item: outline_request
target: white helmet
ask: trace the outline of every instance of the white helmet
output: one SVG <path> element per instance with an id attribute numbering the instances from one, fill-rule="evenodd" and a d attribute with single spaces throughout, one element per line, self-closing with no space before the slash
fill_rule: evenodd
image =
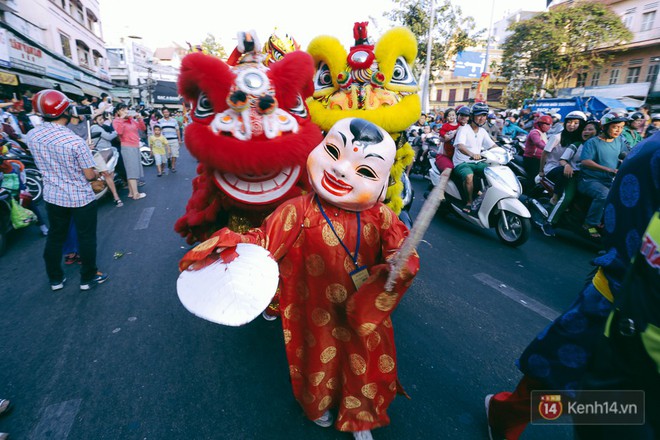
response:
<path id="1" fill-rule="evenodd" d="M 581 111 L 575 110 L 577 111 L 572 111 L 566 115 L 565 120 L 574 119 L 579 119 L 585 122 L 587 121 L 587 117 L 585 113 Z"/>

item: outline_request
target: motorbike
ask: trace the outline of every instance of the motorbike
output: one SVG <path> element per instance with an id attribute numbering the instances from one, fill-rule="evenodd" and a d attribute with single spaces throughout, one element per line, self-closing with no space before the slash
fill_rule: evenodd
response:
<path id="1" fill-rule="evenodd" d="M 408 176 L 407 173 L 403 172 L 401 177 L 403 185 L 402 195 L 403 207 L 399 215 L 399 219 L 409 228 L 407 229 L 412 229 L 413 221 L 411 217 L 409 212 L 413 202 L 414 198 L 414 191 Z"/>
<path id="2" fill-rule="evenodd" d="M 523 166 L 523 158 L 524 146 L 526 138 L 526 135 L 519 135 L 515 138 L 499 135 L 496 143 L 501 147 L 509 151 L 512 155 L 512 159 L 507 164 L 521 184 L 523 189 L 527 188 L 529 178 Z"/>
<path id="3" fill-rule="evenodd" d="M 432 134 L 426 138 L 422 144 L 419 155 L 416 158 L 410 171 L 411 174 L 416 174 L 427 177 L 431 165 L 430 164 L 433 159 L 428 153 L 432 151 L 438 151 L 441 142 L 439 136 Z"/>
<path id="4" fill-rule="evenodd" d="M 2 255 L 6 248 L 7 238 L 7 234 L 13 229 L 11 219 L 11 201 L 12 197 L 11 192 L 4 188 L 0 188 L 0 255 Z"/>
<path id="5" fill-rule="evenodd" d="M 150 166 L 154 164 L 155 160 L 153 156 L 150 148 L 142 141 L 140 141 L 140 145 L 139 150 L 140 150 L 141 162 L 143 166 Z"/>
<path id="6" fill-rule="evenodd" d="M 512 152 L 500 147 L 494 147 L 481 153 L 482 159 L 488 166 L 484 171 L 485 178 L 475 181 L 475 191 L 479 185 L 482 193 L 473 201 L 471 213 L 464 212 L 465 200 L 463 194 L 462 183 L 451 178 L 446 182 L 445 198 L 438 209 L 441 214 L 452 212 L 471 223 L 485 229 L 494 228 L 498 237 L 504 244 L 514 247 L 524 244 L 528 239 L 531 232 L 531 215 L 529 210 L 519 199 L 522 193 L 522 187 L 511 169 L 506 166 L 512 159 Z M 435 161 L 431 161 L 431 168 L 429 172 L 431 183 L 435 186 L 440 184 L 441 173 L 435 165 Z"/>
<path id="7" fill-rule="evenodd" d="M 522 196 L 521 200 L 530 211 L 533 225 L 540 229 L 543 224 L 547 222 L 555 206 L 550 201 L 554 193 L 554 183 L 544 176 L 537 179 L 538 182 L 532 191 L 530 196 Z M 591 243 L 597 245 L 601 244 L 601 238 L 594 238 L 582 227 L 588 212 L 591 202 L 590 198 L 576 191 L 575 197 L 566 210 L 561 216 L 559 222 L 553 227 L 569 231 L 585 239 Z"/>
<path id="8" fill-rule="evenodd" d="M 19 160 L 25 166 L 25 183 L 34 203 L 41 200 L 43 193 L 43 177 L 41 172 L 37 167 L 35 162 L 29 150 L 23 148 L 15 142 L 11 141 L 4 144 L 8 149 L 8 151 L 5 155 L 5 158 Z"/>
<path id="9" fill-rule="evenodd" d="M 117 175 L 114 171 L 119 159 L 119 154 L 117 148 L 106 148 L 108 149 L 93 150 L 93 155 L 100 155 L 106 163 L 107 172 L 115 174 L 113 178 L 118 188 L 121 182 Z M 107 194 L 109 190 L 104 178 L 99 176 L 99 178 L 91 183 L 93 189 L 95 194 L 95 199 L 99 200 Z"/>

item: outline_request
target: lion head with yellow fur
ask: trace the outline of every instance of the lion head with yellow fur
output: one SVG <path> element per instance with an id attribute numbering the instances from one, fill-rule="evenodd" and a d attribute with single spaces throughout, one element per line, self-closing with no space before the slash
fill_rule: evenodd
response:
<path id="1" fill-rule="evenodd" d="M 421 103 L 418 93 L 419 86 L 413 74 L 412 66 L 417 54 L 417 44 L 414 34 L 407 28 L 400 27 L 389 30 L 375 44 L 370 44 L 367 34 L 367 22 L 354 24 L 355 45 L 347 52 L 336 37 L 318 36 L 310 42 L 307 51 L 313 58 L 316 70 L 314 78 L 314 93 L 307 101 L 313 122 L 326 132 L 340 119 L 355 117 L 365 119 L 385 129 L 397 142 L 396 161 L 390 173 L 392 179 L 386 197 L 387 204 L 398 214 L 402 208 L 401 192 L 403 187 L 401 175 L 414 159 L 414 152 L 406 140 L 405 131 L 418 120 L 421 110 Z"/>

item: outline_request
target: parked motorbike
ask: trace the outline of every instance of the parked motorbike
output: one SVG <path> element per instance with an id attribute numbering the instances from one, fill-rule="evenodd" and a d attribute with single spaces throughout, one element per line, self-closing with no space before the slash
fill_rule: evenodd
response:
<path id="1" fill-rule="evenodd" d="M 438 211 L 444 213 L 452 212 L 473 224 L 485 229 L 494 228 L 499 239 L 507 245 L 516 247 L 522 245 L 528 240 L 531 230 L 531 215 L 528 209 L 519 199 L 522 193 L 522 187 L 511 169 L 506 166 L 512 159 L 512 152 L 500 147 L 495 147 L 481 153 L 482 158 L 488 165 L 484 173 L 486 177 L 479 182 L 475 181 L 475 192 L 480 185 L 481 194 L 474 200 L 471 213 L 463 211 L 465 204 L 462 188 L 452 178 L 446 183 L 445 198 Z M 431 161 L 430 180 L 434 186 L 440 184 L 441 173 L 435 165 L 435 161 Z"/>
<path id="2" fill-rule="evenodd" d="M 101 156 L 106 163 L 107 171 L 109 173 L 113 173 L 116 187 L 121 183 L 117 175 L 114 171 L 119 159 L 119 154 L 117 148 L 106 148 L 108 149 L 94 150 L 93 154 L 97 154 Z M 96 181 L 91 182 L 92 188 L 95 194 L 95 199 L 99 200 L 108 193 L 109 189 L 103 177 L 99 177 Z"/>
<path id="3" fill-rule="evenodd" d="M 153 156 L 150 148 L 146 145 L 145 145 L 143 141 L 140 141 L 140 150 L 141 162 L 143 166 L 150 166 L 154 164 L 155 160 Z"/>
<path id="4" fill-rule="evenodd" d="M 12 141 L 4 144 L 9 149 L 5 156 L 7 158 L 21 161 L 25 168 L 26 185 L 34 203 L 40 201 L 43 195 L 43 177 L 41 172 L 37 167 L 33 157 L 29 151 Z"/>
<path id="5" fill-rule="evenodd" d="M 0 188 L 0 255 L 2 255 L 6 248 L 7 238 L 7 234 L 13 229 L 11 221 L 11 201 L 12 197 L 10 192 L 4 188 Z"/>

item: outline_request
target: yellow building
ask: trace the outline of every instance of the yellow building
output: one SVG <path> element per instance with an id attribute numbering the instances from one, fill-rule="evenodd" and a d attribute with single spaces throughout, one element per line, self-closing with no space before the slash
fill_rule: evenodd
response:
<path id="1" fill-rule="evenodd" d="M 648 0 L 602 0 L 602 2 L 620 16 L 623 22 L 633 34 L 633 40 L 626 45 L 609 48 L 613 58 L 600 68 L 579 73 L 572 80 L 569 88 L 558 90 L 558 97 L 585 96 L 593 96 L 618 99 L 629 107 L 638 107 L 646 101 L 660 107 L 660 87 L 658 83 L 658 73 L 660 69 L 660 2 Z M 556 2 L 552 5 L 563 3 L 573 3 L 569 2 Z"/>

